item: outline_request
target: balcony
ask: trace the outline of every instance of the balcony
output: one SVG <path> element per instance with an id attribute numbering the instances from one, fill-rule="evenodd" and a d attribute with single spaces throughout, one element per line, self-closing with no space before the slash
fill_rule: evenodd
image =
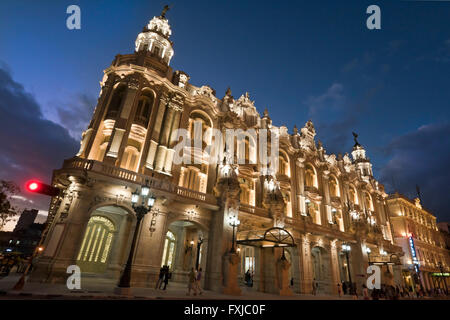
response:
<path id="1" fill-rule="evenodd" d="M 58 170 L 60 172 L 64 172 L 68 170 L 81 170 L 85 172 L 91 172 L 137 184 L 143 185 L 147 180 L 150 188 L 162 191 L 173 193 L 181 197 L 204 202 L 215 205 L 216 201 L 215 197 L 211 194 L 207 194 L 192 190 L 177 186 L 167 180 L 163 180 L 142 174 L 106 164 L 102 162 L 75 157 L 70 159 L 65 160 L 62 169 Z"/>
<path id="2" fill-rule="evenodd" d="M 319 193 L 317 188 L 313 186 L 306 186 L 306 184 L 304 188 L 305 190 L 306 191 L 312 193 L 318 194 Z"/>
<path id="3" fill-rule="evenodd" d="M 264 217 L 268 217 L 268 211 L 265 209 L 257 207 L 252 206 L 247 204 L 241 203 L 239 208 L 241 211 L 257 215 Z"/>

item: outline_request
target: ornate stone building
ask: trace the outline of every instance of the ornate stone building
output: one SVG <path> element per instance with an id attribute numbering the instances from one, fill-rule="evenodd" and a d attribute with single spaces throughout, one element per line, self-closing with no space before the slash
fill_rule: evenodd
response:
<path id="1" fill-rule="evenodd" d="M 449 251 L 446 247 L 445 240 L 439 231 L 436 221 L 436 217 L 422 206 L 418 197 L 413 201 L 401 194 L 396 193 L 389 196 L 387 200 L 394 232 L 394 240 L 396 244 L 402 247 L 405 254 L 402 258 L 402 271 L 405 285 L 415 287 L 415 284 L 419 284 L 423 289 L 428 290 L 439 288 L 446 290 L 444 279 L 447 283 L 447 287 L 450 287 L 449 277 L 441 277 L 440 273 L 448 273 L 450 269 L 450 256 Z"/>
<path id="2" fill-rule="evenodd" d="M 360 291 L 367 278 L 366 269 L 369 263 L 368 250 L 374 262 L 384 255 L 395 258 L 401 255 L 401 248 L 394 244 L 384 188 L 373 176 L 371 165 L 363 147 L 356 140 L 351 155 L 328 154 L 320 141 L 316 141 L 314 124 L 308 120 L 299 131 L 295 126 L 292 133 L 286 127 L 273 125 L 266 109 L 261 117 L 247 92 L 235 100 L 229 88 L 221 99 L 210 86 L 193 86 L 187 73 L 172 69 L 169 65 L 174 53 L 170 26 L 164 11 L 161 16 L 154 17 L 137 37 L 134 53 L 116 56 L 110 67 L 105 70 L 97 105 L 88 128 L 83 134 L 80 150 L 75 157 L 65 160 L 62 168 L 54 171 L 53 184 L 65 190 L 63 195 L 52 199 L 49 215 L 50 227 L 44 243 L 45 249 L 31 277 L 31 281 L 62 282 L 67 278 L 66 269 L 69 265 L 78 264 L 84 277 L 110 279 L 112 285 L 117 284 L 130 250 L 136 219 L 131 203 L 131 194 L 147 182 L 156 200 L 151 212 L 145 216 L 139 229 L 132 264 L 131 286 L 154 287 L 161 265 L 169 265 L 173 273 L 173 282 L 185 282 L 191 267 L 201 266 L 205 272 L 203 286 L 208 289 L 238 294 L 247 269 L 255 275 L 252 290 L 291 295 L 288 285 L 293 278 L 293 292 L 311 294 L 314 278 L 321 293 L 337 294 L 337 284 L 352 280 Z M 246 159 L 246 163 L 233 165 L 230 161 L 210 162 L 205 151 L 215 137 L 205 134 L 209 128 L 253 130 L 260 136 L 262 129 L 273 129 L 279 139 L 278 172 L 270 172 L 261 165 L 257 144 L 250 135 L 244 139 L 244 147 L 235 151 Z M 204 144 L 184 147 L 195 164 L 174 164 L 177 128 L 187 129 L 191 138 L 206 136 Z M 400 270 L 394 265 L 388 265 L 382 274 L 382 282 L 402 281 Z M 236 230 L 228 223 L 233 216 L 239 217 L 240 223 Z M 236 234 L 237 253 L 232 251 L 234 230 Z M 348 261 L 342 248 L 350 249 Z"/>

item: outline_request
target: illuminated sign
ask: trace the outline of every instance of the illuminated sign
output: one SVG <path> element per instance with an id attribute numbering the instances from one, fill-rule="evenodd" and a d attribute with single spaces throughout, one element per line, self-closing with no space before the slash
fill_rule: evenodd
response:
<path id="1" fill-rule="evenodd" d="M 432 273 L 432 276 L 443 277 L 450 277 L 450 273 Z"/>
<path id="2" fill-rule="evenodd" d="M 414 263 L 414 268 L 417 273 L 419 272 L 419 265 L 420 267 L 419 261 L 417 257 L 415 248 L 413 238 L 412 236 L 409 236 L 409 243 L 411 251 L 412 259 L 413 265 Z"/>

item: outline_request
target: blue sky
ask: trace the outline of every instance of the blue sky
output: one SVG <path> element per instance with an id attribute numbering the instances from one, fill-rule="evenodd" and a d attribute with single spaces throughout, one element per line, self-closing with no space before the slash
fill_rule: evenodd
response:
<path id="1" fill-rule="evenodd" d="M 194 85 L 208 84 L 216 90 L 218 98 L 222 98 L 228 85 L 236 98 L 247 90 L 261 113 L 267 107 L 274 124 L 287 126 L 291 131 L 295 123 L 300 128 L 311 117 L 328 153 L 351 152 L 353 130 L 357 132 L 373 163 L 376 175 L 390 191 L 395 189 L 414 197 L 415 184 L 420 184 L 425 204 L 441 219 L 450 220 L 447 165 L 450 161 L 449 86 L 450 64 L 450 1 L 192 1 L 171 1 L 172 7 L 167 16 L 172 27 L 175 54 L 170 66 L 188 73 Z M 45 130 L 37 125 L 34 132 L 20 125 L 20 108 L 3 103 L 0 108 L 14 108 L 15 113 L 3 127 L 0 137 L 2 144 L 20 144 L 32 135 L 41 134 L 43 139 L 35 141 L 35 163 L 20 163 L 20 153 L 10 146 L 0 159 L 0 177 L 15 179 L 21 184 L 26 175 L 34 174 L 49 181 L 52 169 L 61 165 L 62 159 L 75 153 L 81 131 L 86 128 L 97 99 L 103 69 L 107 68 L 116 54 L 133 52 L 135 37 L 150 19 L 161 12 L 164 1 L 8 1 L 0 3 L 0 68 L 3 72 L 5 91 L 10 97 L 25 96 Z M 75 3 L 81 7 L 81 30 L 67 30 L 66 25 L 66 7 Z M 376 3 L 381 9 L 381 30 L 367 30 L 366 25 L 366 7 Z M 43 133 L 60 132 L 59 139 L 46 139 Z M 46 202 L 36 198 L 36 205 L 45 210 Z M 10 89 L 11 83 L 16 85 L 13 96 Z M 15 139 L 6 138 L 16 130 Z M 49 146 L 42 149 L 40 142 Z"/>

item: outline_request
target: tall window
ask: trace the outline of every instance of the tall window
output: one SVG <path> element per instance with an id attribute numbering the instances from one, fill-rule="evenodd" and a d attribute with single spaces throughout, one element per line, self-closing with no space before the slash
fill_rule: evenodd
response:
<path id="1" fill-rule="evenodd" d="M 310 165 L 307 165 L 305 169 L 305 180 L 306 186 L 313 187 L 317 187 L 316 184 L 316 180 L 314 168 Z"/>
<path id="2" fill-rule="evenodd" d="M 143 126 L 147 129 L 149 119 L 150 117 L 150 113 L 153 103 L 153 98 L 151 93 L 147 91 L 148 92 L 143 92 L 140 98 L 139 99 L 137 108 L 134 120 L 134 122 Z"/>
<path id="3" fill-rule="evenodd" d="M 358 203 L 358 198 L 356 190 L 354 187 L 350 187 L 349 190 L 349 198 L 350 202 L 355 203 L 353 204 L 358 204 L 359 202 Z"/>
<path id="4" fill-rule="evenodd" d="M 121 163 L 121 167 L 128 170 L 135 171 L 138 163 L 139 152 L 138 151 L 135 147 L 131 146 L 127 146 L 123 154 Z"/>
<path id="5" fill-rule="evenodd" d="M 240 201 L 241 203 L 245 204 L 249 204 L 250 200 L 250 194 L 248 186 L 245 184 L 241 184 Z"/>
<path id="6" fill-rule="evenodd" d="M 330 194 L 333 197 L 339 197 L 338 183 L 336 179 L 333 177 L 331 177 L 330 180 L 329 184 Z"/>
<path id="7" fill-rule="evenodd" d="M 371 197 L 368 193 L 365 193 L 365 206 L 367 210 L 373 211 L 373 206 L 372 202 Z"/>
<path id="8" fill-rule="evenodd" d="M 111 99 L 105 119 L 115 119 L 118 115 L 121 105 L 123 99 L 125 95 L 125 92 L 126 86 L 122 85 L 119 85 L 114 91 Z"/>
<path id="9" fill-rule="evenodd" d="M 101 216 L 92 216 L 89 221 L 86 230 L 77 259 L 83 271 L 88 272 L 97 272 L 104 271 L 110 252 L 115 229 L 114 224 L 108 218 Z"/>
<path id="10" fill-rule="evenodd" d="M 176 239 L 174 234 L 170 231 L 168 231 L 166 235 L 166 237 L 164 247 L 163 256 L 161 264 L 161 266 L 167 265 L 170 269 L 172 267 L 174 260 L 175 249 Z"/>

